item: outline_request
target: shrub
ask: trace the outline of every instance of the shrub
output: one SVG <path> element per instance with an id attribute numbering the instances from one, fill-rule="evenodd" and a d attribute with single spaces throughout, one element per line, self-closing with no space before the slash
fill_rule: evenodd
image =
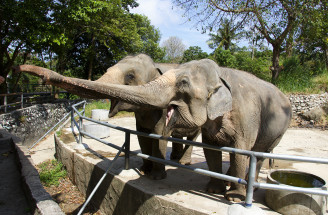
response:
<path id="1" fill-rule="evenodd" d="M 66 177 L 67 173 L 62 164 L 56 160 L 50 160 L 42 163 L 38 166 L 39 170 L 40 179 L 43 184 L 43 185 L 48 187 L 52 185 L 56 186 L 60 185 L 59 184 L 60 179 Z"/>

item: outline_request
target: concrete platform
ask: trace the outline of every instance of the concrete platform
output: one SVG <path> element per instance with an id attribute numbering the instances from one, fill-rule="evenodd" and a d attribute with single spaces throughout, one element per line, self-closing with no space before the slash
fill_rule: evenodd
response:
<path id="1" fill-rule="evenodd" d="M 240 207 L 237 205 L 231 206 L 233 203 L 226 200 L 223 195 L 209 194 L 205 192 L 205 187 L 208 181 L 208 177 L 172 167 L 166 166 L 168 175 L 166 179 L 155 181 L 141 175 L 138 169 L 142 163 L 141 158 L 133 156 L 131 158 L 131 170 L 124 170 L 124 157 L 120 157 L 113 165 L 113 167 L 103 183 L 100 187 L 92 201 L 95 206 L 100 208 L 104 214 L 217 214 L 232 214 L 231 209 L 237 208 L 240 212 Z M 113 160 L 117 150 L 91 139 L 83 138 L 83 143 L 90 147 L 86 149 L 77 149 L 77 144 L 74 137 L 71 132 L 70 128 L 63 128 L 60 135 L 55 136 L 57 158 L 62 161 L 67 168 L 70 177 L 82 193 L 89 195 L 94 187 Z M 327 151 L 328 141 L 318 144 L 314 152 L 307 149 L 311 145 L 302 139 L 298 140 L 299 133 L 295 132 L 295 136 L 291 140 L 283 139 L 280 145 L 275 149 L 274 153 L 322 157 L 327 157 Z M 328 173 L 324 170 L 328 165 L 313 164 L 293 163 L 285 161 L 275 161 L 275 168 L 290 168 L 299 169 L 303 171 L 308 171 L 321 177 L 328 181 Z M 264 202 L 264 197 L 265 191 L 260 189 L 254 192 L 253 211 L 259 211 L 258 214 L 278 214 L 267 207 Z M 194 147 L 192 158 L 192 166 L 207 169 L 207 167 L 202 149 Z M 108 123 L 131 129 L 135 129 L 135 122 L 133 117 L 126 118 L 110 119 Z M 122 146 L 124 142 L 124 133 L 111 128 L 111 137 L 104 139 L 116 145 Z M 140 151 L 136 135 L 131 135 L 131 150 L 136 151 Z M 264 182 L 269 169 L 265 165 L 260 174 L 260 182 Z M 313 132 L 312 140 L 310 136 L 309 141 L 314 141 L 313 136 L 319 136 L 328 139 L 328 132 L 321 132 Z M 229 167 L 228 155 L 225 154 L 224 162 L 225 170 Z M 170 142 L 168 146 L 167 160 L 171 151 Z M 251 210 L 248 214 L 254 214 Z M 290 134 L 293 136 L 293 129 Z M 291 141 L 296 141 L 296 143 L 291 143 Z"/>

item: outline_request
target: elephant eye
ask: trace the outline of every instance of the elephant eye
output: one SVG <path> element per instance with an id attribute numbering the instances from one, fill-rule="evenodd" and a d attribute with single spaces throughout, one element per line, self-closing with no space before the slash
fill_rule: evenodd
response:
<path id="1" fill-rule="evenodd" d="M 188 86 L 189 88 L 189 82 L 188 78 L 183 78 L 177 83 L 177 87 L 181 90 L 185 90 Z"/>
<path id="2" fill-rule="evenodd" d="M 132 73 L 128 74 L 125 76 L 125 83 L 126 85 L 130 85 L 134 80 L 135 78 L 134 74 L 130 74 Z"/>

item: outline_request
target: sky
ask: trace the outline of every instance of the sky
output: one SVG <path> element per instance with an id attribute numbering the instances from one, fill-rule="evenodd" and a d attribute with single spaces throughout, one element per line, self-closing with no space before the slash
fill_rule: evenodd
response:
<path id="1" fill-rule="evenodd" d="M 139 4 L 138 8 L 133 8 L 130 12 L 141 14 L 147 16 L 150 20 L 152 25 L 159 30 L 161 34 L 161 38 L 160 45 L 171 36 L 175 36 L 181 39 L 183 43 L 186 47 L 187 50 L 189 46 L 197 46 L 201 47 L 202 51 L 209 53 L 213 53 L 213 50 L 209 48 L 206 42 L 209 38 L 208 34 L 202 34 L 201 31 L 197 31 L 195 23 L 191 22 L 187 22 L 187 18 L 183 17 L 183 11 L 177 7 L 169 0 L 136 0 Z"/>

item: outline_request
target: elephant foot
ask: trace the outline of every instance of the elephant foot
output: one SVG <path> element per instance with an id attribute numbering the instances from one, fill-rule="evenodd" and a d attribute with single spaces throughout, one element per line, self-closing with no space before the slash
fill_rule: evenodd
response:
<path id="1" fill-rule="evenodd" d="M 235 190 L 230 190 L 226 192 L 225 197 L 225 198 L 230 201 L 237 202 L 235 203 L 241 202 L 245 200 L 246 192 L 246 190 L 244 189 L 240 190 L 234 189 Z"/>
<path id="2" fill-rule="evenodd" d="M 210 181 L 207 185 L 207 189 L 206 187 L 207 192 L 212 193 L 218 194 L 223 193 L 226 191 L 226 187 L 223 181 L 219 180 L 210 180 Z"/>
<path id="3" fill-rule="evenodd" d="M 148 165 L 144 164 L 140 167 L 140 170 L 139 171 L 144 175 L 149 175 L 150 174 L 152 169 L 152 165 Z"/>
<path id="4" fill-rule="evenodd" d="M 179 161 L 180 164 L 185 165 L 190 165 L 191 163 L 191 159 L 189 158 L 190 159 L 183 158 L 182 157 Z"/>
<path id="5" fill-rule="evenodd" d="M 153 169 L 148 176 L 149 176 L 150 179 L 154 180 L 158 180 L 165 179 L 167 176 L 167 174 L 165 170 L 164 171 L 162 170 L 155 170 Z"/>

